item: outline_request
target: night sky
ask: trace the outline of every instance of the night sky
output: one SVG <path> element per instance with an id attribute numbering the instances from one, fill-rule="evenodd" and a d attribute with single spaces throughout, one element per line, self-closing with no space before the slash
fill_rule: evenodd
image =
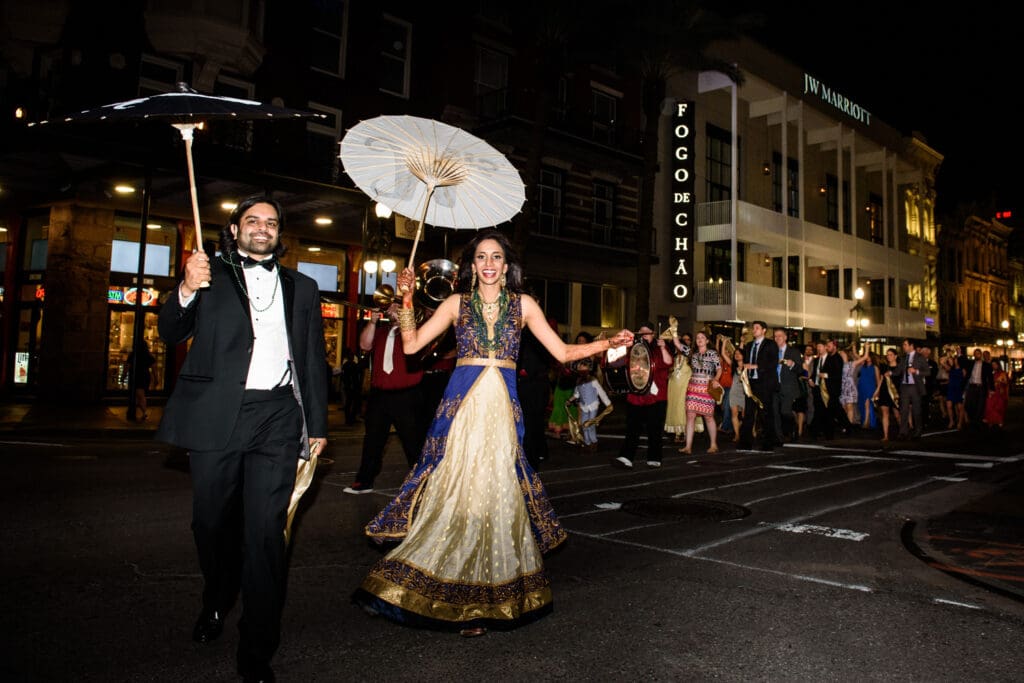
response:
<path id="1" fill-rule="evenodd" d="M 762 2 L 741 3 L 763 14 L 762 28 L 751 31 L 760 41 L 826 80 L 901 132 L 919 131 L 930 146 L 945 157 L 937 178 L 939 220 L 962 204 L 978 203 L 975 213 L 989 218 L 996 211 L 1013 210 L 1012 224 L 1019 224 L 1024 207 L 1021 198 L 1023 152 L 1017 101 L 1022 82 L 1021 65 L 1020 25 L 1007 5 L 994 2 L 971 2 L 944 7 L 935 3 L 863 0 L 849 3 Z"/>

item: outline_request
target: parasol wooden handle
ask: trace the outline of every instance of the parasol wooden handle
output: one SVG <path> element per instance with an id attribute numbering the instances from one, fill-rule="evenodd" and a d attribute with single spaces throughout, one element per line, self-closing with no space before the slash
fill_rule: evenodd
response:
<path id="1" fill-rule="evenodd" d="M 410 254 L 408 267 L 413 268 L 415 256 L 425 220 L 426 215 L 432 195 L 436 187 L 434 183 L 428 183 L 427 190 L 424 201 L 424 205 L 418 223 L 413 245 Z"/>
<path id="2" fill-rule="evenodd" d="M 180 132 L 185 144 L 188 175 L 196 241 L 195 251 L 202 249 L 202 245 L 201 222 L 199 214 L 197 193 L 194 170 L 192 152 L 193 131 L 197 124 L 173 124 Z M 200 286 L 205 288 L 210 286 L 210 282 L 203 282 Z"/>

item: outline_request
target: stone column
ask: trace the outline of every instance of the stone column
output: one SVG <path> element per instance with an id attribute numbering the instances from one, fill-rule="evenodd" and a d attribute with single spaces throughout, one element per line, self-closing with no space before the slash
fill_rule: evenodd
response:
<path id="1" fill-rule="evenodd" d="M 114 214 L 112 210 L 85 207 L 68 202 L 51 207 L 48 240 L 44 306 L 39 350 L 38 399 L 43 402 L 85 405 L 99 404 L 105 392 L 107 332 L 107 294 Z"/>

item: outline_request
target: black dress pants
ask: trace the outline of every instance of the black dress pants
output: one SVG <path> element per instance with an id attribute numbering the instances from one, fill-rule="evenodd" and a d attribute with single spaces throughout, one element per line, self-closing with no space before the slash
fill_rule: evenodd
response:
<path id="1" fill-rule="evenodd" d="M 287 559 L 284 533 L 301 445 L 303 416 L 290 387 L 268 391 L 247 391 L 234 429 L 225 450 L 189 452 L 193 489 L 193 532 L 204 581 L 203 608 L 225 612 L 232 606 L 240 584 L 242 601 L 238 666 L 245 669 L 268 663 L 279 645 L 281 617 L 286 587 Z"/>
<path id="2" fill-rule="evenodd" d="M 383 455 L 392 425 L 394 425 L 409 467 L 414 466 L 422 450 L 429 422 L 426 418 L 421 387 L 417 385 L 409 388 L 392 390 L 372 389 L 367 399 L 366 410 L 364 417 L 365 434 L 360 465 L 355 480 L 370 488 L 382 469 Z"/>
<path id="3" fill-rule="evenodd" d="M 519 378 L 517 384 L 517 392 L 523 416 L 524 426 L 523 450 L 528 462 L 534 470 L 538 470 L 541 464 L 548 456 L 548 450 L 545 432 L 546 422 L 546 412 L 551 390 L 551 384 L 546 375 L 538 378 Z"/>
<path id="4" fill-rule="evenodd" d="M 660 463 L 662 458 L 664 429 L 667 411 L 667 401 L 658 401 L 645 405 L 637 405 L 627 402 L 626 417 L 626 428 L 625 437 L 619 455 L 633 461 L 636 457 L 641 435 L 644 431 L 647 436 L 647 453 L 646 460 Z"/>
<path id="5" fill-rule="evenodd" d="M 744 413 L 739 436 L 739 446 L 743 448 L 750 448 L 753 444 L 753 436 L 755 425 L 759 428 L 760 448 L 768 450 L 773 449 L 777 442 L 773 409 L 774 403 L 773 393 L 759 380 L 750 380 L 752 394 L 762 401 L 760 407 L 753 397 L 747 397 L 745 401 Z"/>

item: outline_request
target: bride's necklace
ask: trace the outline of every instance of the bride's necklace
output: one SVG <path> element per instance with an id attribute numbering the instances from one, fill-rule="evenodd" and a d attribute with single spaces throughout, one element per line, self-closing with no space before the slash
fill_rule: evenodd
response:
<path id="1" fill-rule="evenodd" d="M 481 310 L 484 318 L 488 323 L 492 324 L 497 320 L 500 309 L 500 294 L 493 302 L 485 302 L 482 296 L 480 296 L 481 306 Z"/>

